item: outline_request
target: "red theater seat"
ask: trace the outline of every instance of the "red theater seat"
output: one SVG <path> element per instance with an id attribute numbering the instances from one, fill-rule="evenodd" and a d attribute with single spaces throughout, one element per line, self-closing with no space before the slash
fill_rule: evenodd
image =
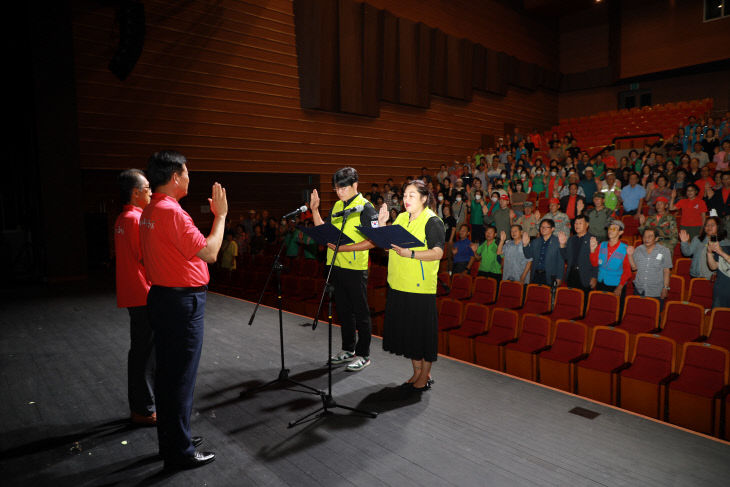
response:
<path id="1" fill-rule="evenodd" d="M 528 313 L 541 314 L 550 312 L 551 304 L 551 288 L 545 285 L 529 284 L 527 287 L 524 304 L 521 308 L 517 309 L 518 313 L 523 314 Z"/>
<path id="2" fill-rule="evenodd" d="M 471 294 L 472 284 L 472 280 L 471 276 L 463 274 L 457 274 L 453 276 L 451 283 L 451 289 L 447 297 L 454 299 L 465 300 L 469 298 Z"/>
<path id="3" fill-rule="evenodd" d="M 497 370 L 503 370 L 504 354 L 504 346 L 516 338 L 518 330 L 518 315 L 516 311 L 499 308 L 495 308 L 492 313 L 491 325 L 486 333 L 478 336 L 474 339 L 474 354 L 475 362 L 480 365 Z"/>
<path id="4" fill-rule="evenodd" d="M 536 370 L 537 354 L 547 346 L 550 338 L 550 334 L 551 322 L 549 318 L 535 314 L 524 314 L 522 317 L 522 325 L 520 334 L 516 342 L 508 343 L 505 348 L 505 364 L 504 371 L 510 374 L 530 380 L 536 380 Z"/>
<path id="5" fill-rule="evenodd" d="M 701 340 L 704 330 L 704 319 L 705 315 L 703 306 L 694 303 L 680 302 L 666 302 L 661 328 L 661 335 L 673 339 L 678 345 L 680 351 L 683 344 L 687 342 L 697 341 Z"/>
<path id="6" fill-rule="evenodd" d="M 448 353 L 448 331 L 459 327 L 461 323 L 462 311 L 463 306 L 460 301 L 449 298 L 440 298 L 439 313 L 438 317 L 439 349 L 439 353 Z"/>
<path id="7" fill-rule="evenodd" d="M 708 337 L 706 341 L 714 345 L 724 348 L 730 352 L 730 308 L 714 308 L 711 313 L 708 328 L 706 334 Z"/>
<path id="8" fill-rule="evenodd" d="M 583 291 L 579 289 L 573 289 L 565 287 L 560 287 L 556 289 L 555 303 L 552 312 L 547 316 L 554 322 L 560 319 L 570 320 L 579 319 L 583 315 L 584 297 Z"/>
<path id="9" fill-rule="evenodd" d="M 588 330 L 585 324 L 566 320 L 558 320 L 555 325 L 554 337 L 549 350 L 543 352 L 538 355 L 537 366 L 538 381 L 543 384 L 564 390 L 573 393 L 573 374 L 575 361 L 579 360 L 586 350 Z"/>
<path id="10" fill-rule="evenodd" d="M 487 278 L 483 276 L 478 276 L 474 281 L 472 294 L 469 301 L 474 303 L 483 304 L 494 304 L 497 293 L 497 281 L 493 278 Z"/>
<path id="11" fill-rule="evenodd" d="M 474 303 L 468 303 L 464 309 L 463 318 L 459 327 L 448 331 L 448 355 L 458 359 L 470 362 L 474 362 L 474 337 L 486 331 L 489 326 L 489 308 L 483 305 Z"/>
<path id="12" fill-rule="evenodd" d="M 659 301 L 655 298 L 636 296 L 627 296 L 625 302 L 623 313 L 623 317 L 620 323 L 620 328 L 630 334 L 630 345 L 629 354 L 633 353 L 634 336 L 640 333 L 648 333 L 656 330 L 659 326 L 660 306 Z"/>
<path id="13" fill-rule="evenodd" d="M 580 395 L 611 404 L 615 403 L 615 392 L 616 374 L 627 365 L 628 355 L 628 345 L 629 335 L 626 331 L 616 328 L 598 326 L 593 329 L 592 342 L 589 349 L 590 351 L 586 359 L 576 364 L 576 392 Z"/>
<path id="14" fill-rule="evenodd" d="M 670 274 L 670 289 L 667 296 L 666 301 L 684 301 L 685 291 L 685 281 L 684 277 L 674 274 Z"/>
<path id="15" fill-rule="evenodd" d="M 678 378 L 668 385 L 668 422 L 707 434 L 717 434 L 716 420 L 720 417 L 717 405 L 724 387 L 728 385 L 728 377 L 730 366 L 730 352 L 722 348 L 705 343 L 684 343 L 683 348 L 683 355 Z"/>
<path id="16" fill-rule="evenodd" d="M 690 281 L 688 301 L 699 304 L 706 309 L 711 309 L 713 301 L 713 291 L 714 283 L 708 279 L 700 278 L 692 278 Z"/>
<path id="17" fill-rule="evenodd" d="M 579 321 L 591 327 L 598 326 L 615 326 L 619 318 L 619 304 L 618 297 L 614 294 L 609 292 L 595 291 L 591 291 L 589 294 L 587 311 L 584 318 Z"/>
<path id="18" fill-rule="evenodd" d="M 520 282 L 514 281 L 509 281 L 501 280 L 497 300 L 494 306 L 499 308 L 514 309 L 518 308 L 522 306 L 523 290 L 523 286 Z"/>
<path id="19" fill-rule="evenodd" d="M 658 419 L 663 418 L 664 414 L 663 408 L 664 404 L 662 385 L 666 384 L 672 374 L 676 372 L 676 343 L 669 338 L 650 334 L 639 334 L 636 338 L 635 348 L 631 360 L 631 366 L 626 370 L 620 373 L 617 405 L 625 409 Z"/>

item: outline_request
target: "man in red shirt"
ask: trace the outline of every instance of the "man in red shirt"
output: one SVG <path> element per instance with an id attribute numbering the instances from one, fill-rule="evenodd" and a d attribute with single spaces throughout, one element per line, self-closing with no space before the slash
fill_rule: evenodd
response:
<path id="1" fill-rule="evenodd" d="M 687 198 L 681 199 L 675 203 L 676 195 L 676 190 L 672 190 L 672 194 L 670 210 L 681 209 L 682 211 L 680 222 L 681 229 L 687 231 L 691 237 L 699 236 L 701 230 L 704 224 L 707 208 L 705 201 L 699 195 L 699 190 L 698 186 L 694 184 L 689 184 L 686 190 Z"/>
<path id="2" fill-rule="evenodd" d="M 149 323 L 146 302 L 150 285 L 147 279 L 142 261 L 139 231 L 139 222 L 142 211 L 149 203 L 151 193 L 149 184 L 143 172 L 137 169 L 131 169 L 122 172 L 118 177 L 121 200 L 124 204 L 123 210 L 117 218 L 115 224 L 115 237 L 117 306 L 128 310 L 130 317 L 130 348 L 128 354 L 128 397 L 132 423 L 144 425 L 154 425 L 156 421 L 155 403 L 153 394 L 155 361 L 153 333 Z"/>
<path id="3" fill-rule="evenodd" d="M 206 294 L 209 277 L 207 263 L 214 263 L 221 246 L 228 207 L 225 190 L 219 183 L 214 183 L 209 201 L 214 219 L 211 232 L 207 238 L 197 229 L 188 213 L 181 208 L 179 200 L 188 194 L 189 179 L 185 156 L 174 151 L 162 151 L 152 155 L 148 164 L 147 174 L 153 191 L 151 201 L 141 215 L 140 230 L 143 260 L 151 285 L 147 302 L 150 319 L 154 330 L 157 361 L 155 388 L 159 452 L 165 463 L 165 469 L 194 468 L 212 462 L 216 456 L 211 452 L 199 452 L 195 448 L 203 439 L 191 436 L 190 423 L 195 382 L 202 348 Z"/>

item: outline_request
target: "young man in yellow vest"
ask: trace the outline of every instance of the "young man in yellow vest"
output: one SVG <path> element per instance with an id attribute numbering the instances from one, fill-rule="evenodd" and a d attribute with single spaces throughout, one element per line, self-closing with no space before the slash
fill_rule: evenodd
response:
<path id="1" fill-rule="evenodd" d="M 342 350 L 330 359 L 333 365 L 349 362 L 346 371 L 358 371 L 370 365 L 371 322 L 367 296 L 368 264 L 369 249 L 376 247 L 356 229 L 357 225 L 378 227 L 378 214 L 373 205 L 358 192 L 358 173 L 354 168 L 346 167 L 337 171 L 332 178 L 333 186 L 338 198 L 332 209 L 332 214 L 361 205 L 364 209 L 360 212 L 353 212 L 346 216 L 344 234 L 351 238 L 354 243 L 340 246 L 332 271 L 331 281 L 335 289 L 335 302 L 339 318 L 341 322 Z M 315 189 L 311 196 L 310 203 L 314 224 L 318 226 L 325 223 L 319 212 L 320 199 Z M 343 216 L 330 218 L 331 223 L 337 228 L 341 228 Z M 327 265 L 331 263 L 335 246 L 330 243 L 327 255 Z"/>

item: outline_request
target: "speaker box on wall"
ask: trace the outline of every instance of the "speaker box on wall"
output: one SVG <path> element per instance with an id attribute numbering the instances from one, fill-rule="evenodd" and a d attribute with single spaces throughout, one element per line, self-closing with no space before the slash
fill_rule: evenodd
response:
<path id="1" fill-rule="evenodd" d="M 119 43 L 116 51 L 109 64 L 109 70 L 122 81 L 126 79 L 132 71 L 142 52 L 145 38 L 146 26 L 144 7 L 141 3 L 134 1 L 125 1 L 119 8 L 117 15 L 117 22 L 119 26 Z"/>

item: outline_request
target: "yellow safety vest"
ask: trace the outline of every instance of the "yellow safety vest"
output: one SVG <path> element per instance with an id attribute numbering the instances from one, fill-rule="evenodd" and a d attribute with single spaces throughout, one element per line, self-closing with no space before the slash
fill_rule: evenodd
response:
<path id="1" fill-rule="evenodd" d="M 334 266 L 346 269 L 363 270 L 367 270 L 369 250 L 363 250 L 361 251 L 339 251 L 335 260 Z M 360 223 L 361 212 L 355 212 L 348 215 L 345 224 L 343 233 L 352 239 L 355 244 L 361 242 L 366 239 L 356 228 Z M 365 205 L 370 203 L 359 193 L 345 208 L 343 201 L 339 200 L 333 205 L 332 214 L 333 214 L 358 205 Z M 330 219 L 332 224 L 340 231 L 342 223 L 342 217 L 335 217 Z M 328 248 L 326 264 L 330 264 L 334 251 Z"/>
<path id="2" fill-rule="evenodd" d="M 437 294 L 437 277 L 439 266 L 439 260 L 425 261 L 400 256 L 394 251 L 389 252 L 388 273 L 388 282 L 391 288 L 399 291 L 423 294 Z M 428 208 L 424 208 L 419 217 L 409 223 L 410 214 L 406 212 L 401 213 L 395 220 L 394 225 L 401 225 L 420 241 L 426 242 L 426 224 L 430 218 L 437 215 Z M 420 246 L 410 249 L 415 251 L 428 250 L 428 246 Z"/>

